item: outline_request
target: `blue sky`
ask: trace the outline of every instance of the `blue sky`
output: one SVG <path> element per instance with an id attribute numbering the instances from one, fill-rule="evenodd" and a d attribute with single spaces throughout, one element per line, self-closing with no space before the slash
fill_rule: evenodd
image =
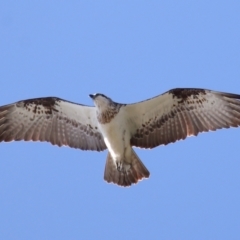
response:
<path id="1" fill-rule="evenodd" d="M 56 96 L 82 104 L 93 105 L 87 94 L 98 92 L 104 93 L 116 101 L 124 103 L 136 102 L 159 94 L 175 87 L 197 87 L 229 92 L 240 93 L 240 1 L 164 1 L 0 1 L 0 81 L 1 85 L 0 106 L 23 99 L 48 96 Z M 0 239 L 163 239 L 240 239 L 240 166 L 239 145 L 240 129 L 229 129 L 206 134 L 165 146 L 161 146 L 150 151 L 137 149 L 137 153 L 151 173 L 151 177 L 130 188 L 121 188 L 103 181 L 103 174 L 107 152 L 86 152 L 65 147 L 61 148 L 46 143 L 16 142 L 0 144 Z"/>

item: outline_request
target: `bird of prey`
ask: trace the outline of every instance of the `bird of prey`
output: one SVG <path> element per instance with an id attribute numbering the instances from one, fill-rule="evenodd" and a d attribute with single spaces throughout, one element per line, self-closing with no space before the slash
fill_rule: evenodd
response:
<path id="1" fill-rule="evenodd" d="M 132 104 L 121 104 L 113 101 L 108 97 L 102 94 L 89 95 L 93 100 L 95 106 L 87 106 L 71 102 L 55 97 L 40 98 L 24 100 L 0 107 L 0 142 L 3 141 L 7 142 L 15 140 L 36 141 L 46 141 L 59 146 L 67 146 L 84 150 L 89 150 L 102 151 L 108 148 L 108 153 L 105 167 L 104 178 L 107 182 L 111 182 L 121 186 L 128 186 L 141 180 L 149 177 L 150 173 L 139 158 L 133 149 L 135 147 L 150 149 L 158 146 L 176 142 L 189 136 L 195 136 L 202 132 L 212 131 L 223 128 L 236 127 L 240 126 L 240 95 L 203 89 L 185 88 L 176 88 L 153 98 L 140 102 Z"/>

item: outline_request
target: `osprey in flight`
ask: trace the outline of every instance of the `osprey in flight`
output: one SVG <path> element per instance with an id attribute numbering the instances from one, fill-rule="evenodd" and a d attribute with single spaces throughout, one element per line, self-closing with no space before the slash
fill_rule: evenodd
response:
<path id="1" fill-rule="evenodd" d="M 240 95 L 233 94 L 201 89 L 173 89 L 163 94 L 148 100 L 132 104 L 122 104 L 114 102 L 109 98 L 102 94 L 89 95 L 93 100 L 95 107 L 78 104 L 54 97 L 39 98 L 20 101 L 15 103 L 0 107 L 0 141 L 7 141 L 20 140 L 45 141 L 50 142 L 54 145 L 63 146 L 63 145 L 84 150 L 91 150 L 102 151 L 108 148 L 108 152 L 104 175 L 104 179 L 108 182 L 112 182 L 121 186 L 129 186 L 144 178 L 148 178 L 150 174 L 133 149 L 134 146 L 137 147 L 150 149 L 158 146 L 176 142 L 189 136 L 196 135 L 201 132 L 213 131 L 217 129 L 233 127 L 238 127 L 240 124 Z"/>

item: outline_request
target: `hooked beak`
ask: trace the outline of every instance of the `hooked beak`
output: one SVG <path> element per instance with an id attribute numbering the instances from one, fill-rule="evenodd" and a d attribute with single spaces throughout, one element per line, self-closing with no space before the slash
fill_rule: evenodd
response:
<path id="1" fill-rule="evenodd" d="M 89 97 L 94 100 L 95 96 L 96 95 L 90 94 L 89 93 Z"/>

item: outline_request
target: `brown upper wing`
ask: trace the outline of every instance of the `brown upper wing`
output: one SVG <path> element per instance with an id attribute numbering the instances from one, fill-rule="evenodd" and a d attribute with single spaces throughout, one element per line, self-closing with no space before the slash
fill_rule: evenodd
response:
<path id="1" fill-rule="evenodd" d="M 238 127 L 240 124 L 240 95 L 233 94 L 201 89 L 173 89 L 165 93 L 154 98 L 134 104 L 130 104 L 125 107 L 131 124 L 132 133 L 131 143 L 133 146 L 145 148 L 153 148 L 162 144 L 172 143 L 178 140 L 183 139 L 189 136 L 196 135 L 201 132 L 213 131 L 217 129 L 233 127 Z"/>
<path id="2" fill-rule="evenodd" d="M 54 145 L 62 146 L 63 145 L 84 150 L 94 150 L 101 151 L 107 148 L 106 147 L 102 135 L 98 130 L 96 116 L 94 107 L 85 106 L 66 101 L 55 97 L 49 97 L 45 98 L 40 98 L 21 101 L 0 107 L 0 141 L 24 140 L 27 141 L 31 140 L 36 141 L 45 141 L 50 142 Z"/>

